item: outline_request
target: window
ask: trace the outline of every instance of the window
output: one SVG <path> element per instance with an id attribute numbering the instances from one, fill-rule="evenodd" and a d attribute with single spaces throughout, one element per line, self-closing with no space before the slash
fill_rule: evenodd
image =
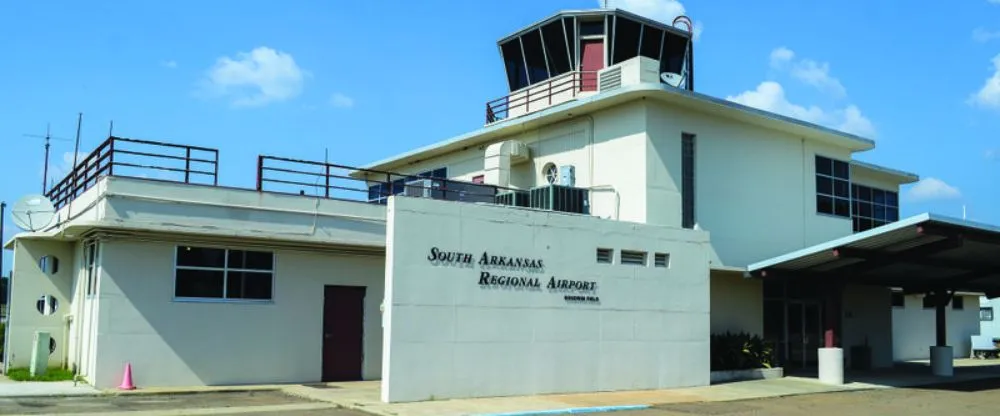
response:
<path id="1" fill-rule="evenodd" d="M 611 263 L 613 256 L 613 249 L 602 248 L 598 248 L 596 254 L 596 259 L 597 263 Z"/>
<path id="2" fill-rule="evenodd" d="M 44 274 L 53 275 L 57 273 L 59 269 L 59 263 L 58 258 L 50 255 L 45 255 L 47 256 L 42 256 L 39 260 L 39 267 Z"/>
<path id="3" fill-rule="evenodd" d="M 85 244 L 84 249 L 85 271 L 85 283 L 86 285 L 85 292 L 87 296 L 93 296 L 96 292 L 98 276 L 97 262 L 98 252 L 98 244 L 94 240 Z"/>
<path id="4" fill-rule="evenodd" d="M 447 179 L 447 167 L 425 171 L 405 178 L 392 180 L 391 182 L 380 182 L 374 185 L 369 186 L 368 191 L 368 202 L 382 204 L 386 204 L 388 196 L 403 193 L 407 182 L 420 178 Z"/>
<path id="5" fill-rule="evenodd" d="M 687 228 L 693 228 L 696 220 L 695 213 L 695 145 L 696 135 L 688 133 L 682 133 L 682 147 L 681 151 L 682 161 L 681 169 L 682 169 L 681 189 L 682 195 L 682 227 Z"/>
<path id="6" fill-rule="evenodd" d="M 658 267 L 669 268 L 669 262 L 670 256 L 666 253 L 655 253 L 654 258 L 654 266 Z"/>
<path id="7" fill-rule="evenodd" d="M 638 265 L 646 266 L 646 259 L 647 253 L 645 252 L 621 250 L 621 264 Z"/>
<path id="8" fill-rule="evenodd" d="M 859 232 L 897 221 L 899 216 L 898 196 L 896 192 L 879 189 L 861 185 L 852 185 L 852 195 L 854 231 Z"/>
<path id="9" fill-rule="evenodd" d="M 892 292 L 891 297 L 892 295 L 892 306 L 894 307 L 905 308 L 905 295 L 901 292 Z"/>
<path id="10" fill-rule="evenodd" d="M 174 297 L 179 298 L 224 299 L 235 300 L 271 300 L 273 296 L 273 271 L 274 255 L 270 252 L 184 246 L 178 246 L 176 254 L 175 290 Z"/>
<path id="11" fill-rule="evenodd" d="M 964 310 L 964 297 L 962 296 L 954 296 L 952 299 L 952 308 L 955 310 Z"/>
<path id="12" fill-rule="evenodd" d="M 817 212 L 847 218 L 851 218 L 850 205 L 850 181 L 849 166 L 847 162 L 832 159 L 817 155 L 815 159 L 816 173 Z"/>
<path id="13" fill-rule="evenodd" d="M 980 308 L 980 321 L 992 321 L 994 320 L 993 313 L 993 308 L 991 307 L 984 307 Z"/>
<path id="14" fill-rule="evenodd" d="M 472 178 L 472 183 L 477 184 L 484 184 L 485 182 L 485 176 L 483 175 L 477 175 Z"/>

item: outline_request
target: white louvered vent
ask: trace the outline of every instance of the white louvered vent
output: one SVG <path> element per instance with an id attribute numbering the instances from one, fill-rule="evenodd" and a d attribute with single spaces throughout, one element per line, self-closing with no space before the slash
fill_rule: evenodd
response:
<path id="1" fill-rule="evenodd" d="M 621 264 L 638 265 L 642 266 L 646 265 L 647 252 L 621 250 Z"/>
<path id="2" fill-rule="evenodd" d="M 621 87 L 622 82 L 621 75 L 621 67 L 617 66 L 609 69 L 601 73 L 599 79 L 599 91 L 605 91 L 615 89 Z"/>
<path id="3" fill-rule="evenodd" d="M 596 257 L 597 263 L 611 263 L 613 258 L 613 250 L 606 248 L 598 248 L 596 253 Z"/>
<path id="4" fill-rule="evenodd" d="M 654 258 L 654 266 L 656 267 L 669 268 L 669 262 L 670 258 L 669 254 L 665 253 L 655 253 Z"/>

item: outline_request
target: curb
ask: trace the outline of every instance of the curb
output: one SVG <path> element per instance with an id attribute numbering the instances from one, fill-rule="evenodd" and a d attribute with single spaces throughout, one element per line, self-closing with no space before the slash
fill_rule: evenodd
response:
<path id="1" fill-rule="evenodd" d="M 650 408 L 650 405 L 624 405 L 622 406 L 608 406 L 594 407 L 572 408 L 548 410 L 501 413 L 480 414 L 475 416 L 541 416 L 571 414 L 598 413 L 633 410 L 642 410 Z"/>

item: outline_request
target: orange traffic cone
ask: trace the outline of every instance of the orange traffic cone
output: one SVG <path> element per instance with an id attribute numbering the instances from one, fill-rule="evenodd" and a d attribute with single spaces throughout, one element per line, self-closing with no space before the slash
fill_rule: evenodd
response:
<path id="1" fill-rule="evenodd" d="M 118 388 L 121 390 L 134 390 L 135 388 L 132 379 L 132 369 L 130 363 L 126 363 L 122 381 Z"/>

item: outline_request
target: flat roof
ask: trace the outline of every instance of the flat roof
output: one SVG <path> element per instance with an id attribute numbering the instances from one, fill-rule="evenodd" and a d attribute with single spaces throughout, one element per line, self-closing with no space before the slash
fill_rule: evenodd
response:
<path id="1" fill-rule="evenodd" d="M 725 118 L 786 132 L 810 139 L 823 141 L 855 151 L 872 150 L 876 144 L 872 140 L 812 123 L 751 107 L 727 100 L 688 90 L 675 88 L 661 83 L 643 83 L 618 88 L 554 105 L 543 110 L 518 117 L 497 122 L 476 130 L 455 137 L 365 165 L 361 169 L 378 170 L 389 170 L 473 146 L 484 144 L 518 133 L 526 129 L 535 128 L 584 114 L 646 97 L 702 112 L 721 116 Z"/>
<path id="2" fill-rule="evenodd" d="M 946 216 L 924 213 L 876 228 L 819 244 L 749 265 L 747 269 L 749 277 L 818 278 L 835 279 L 851 283 L 900 288 L 907 292 L 919 293 L 937 289 L 945 289 L 966 292 L 984 293 L 989 297 L 1000 297 L 1000 255 L 1000 227 Z"/>
<path id="3" fill-rule="evenodd" d="M 662 22 L 621 9 L 617 8 L 597 8 L 595 9 L 586 9 L 562 10 L 542 19 L 522 27 L 522 28 L 500 39 L 497 43 L 499 45 L 557 19 L 565 17 L 578 17 L 595 16 L 618 15 L 652 26 L 669 31 L 674 34 L 687 38 L 691 38 L 691 33 L 673 26 L 671 22 Z"/>
<path id="4" fill-rule="evenodd" d="M 853 167 L 860 168 L 891 177 L 900 181 L 900 183 L 911 183 L 919 181 L 919 175 L 912 173 L 895 169 L 857 160 L 851 160 L 850 163 Z"/>

